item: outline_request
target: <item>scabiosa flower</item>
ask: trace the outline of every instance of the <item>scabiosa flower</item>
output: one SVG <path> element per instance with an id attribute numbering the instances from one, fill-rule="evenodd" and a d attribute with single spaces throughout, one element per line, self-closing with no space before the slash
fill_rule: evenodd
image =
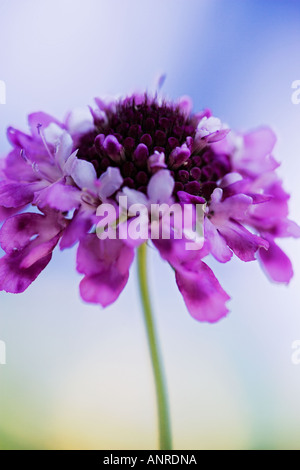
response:
<path id="1" fill-rule="evenodd" d="M 0 259 L 0 289 L 13 293 L 23 292 L 49 263 L 54 249 L 58 244 L 62 250 L 77 244 L 77 269 L 84 276 L 80 284 L 81 296 L 85 301 L 107 306 L 116 300 L 126 285 L 136 249 L 138 254 L 139 285 L 157 394 L 160 446 L 162 450 L 171 449 L 171 437 L 167 398 L 147 284 L 146 241 L 151 241 L 161 255 L 173 268 L 177 284 L 191 315 L 199 321 L 215 322 L 226 315 L 229 297 L 203 259 L 210 254 L 223 264 L 235 256 L 246 262 L 258 259 L 269 277 L 277 282 L 288 283 L 293 275 L 291 262 L 275 241 L 283 236 L 300 237 L 300 228 L 288 218 L 288 197 L 276 172 L 278 165 L 272 154 L 276 139 L 271 129 L 263 128 L 244 134 L 232 132 L 207 110 L 196 114 L 191 113 L 191 100 L 185 97 L 174 103 L 146 95 L 136 95 L 108 102 L 96 98 L 96 108 L 70 113 L 63 123 L 42 112 L 29 115 L 30 134 L 11 128 L 7 129 L 12 150 L 0 163 L 0 245 L 6 254 Z"/>
<path id="2" fill-rule="evenodd" d="M 203 227 L 204 243 L 200 249 L 186 250 L 186 242 L 189 238 L 185 230 L 180 240 L 174 236 L 175 221 L 169 239 L 156 237 L 152 241 L 162 256 L 175 270 L 176 281 L 191 315 L 198 320 L 215 322 L 227 314 L 226 303 L 229 297 L 203 259 L 210 253 L 221 263 L 228 262 L 234 254 L 246 263 L 257 258 L 273 281 L 288 283 L 293 275 L 290 261 L 276 243 L 276 239 L 287 236 L 300 237 L 300 228 L 287 218 L 289 197 L 275 171 L 278 165 L 272 154 L 276 138 L 269 128 L 261 128 L 244 135 L 232 132 L 207 110 L 197 114 L 191 114 L 191 101 L 186 97 L 174 103 L 144 94 L 108 102 L 96 98 L 96 109 L 70 113 L 63 123 L 42 112 L 29 115 L 30 134 L 11 128 L 7 130 L 13 149 L 1 163 L 0 214 L 3 223 L 0 234 L 0 245 L 6 253 L 0 261 L 0 288 L 8 292 L 17 293 L 24 291 L 47 265 L 56 246 L 65 249 L 79 242 L 77 257 L 77 270 L 85 276 L 80 285 L 81 296 L 84 300 L 106 306 L 115 301 L 125 286 L 136 246 L 152 237 L 147 228 L 147 236 L 137 241 L 130 238 L 100 239 L 94 229 L 100 219 L 96 210 L 102 204 L 109 203 L 120 209 L 120 196 L 126 196 L 131 204 L 144 204 L 150 210 L 151 204 L 204 205 Z M 131 218 L 119 224 L 124 231 Z"/>

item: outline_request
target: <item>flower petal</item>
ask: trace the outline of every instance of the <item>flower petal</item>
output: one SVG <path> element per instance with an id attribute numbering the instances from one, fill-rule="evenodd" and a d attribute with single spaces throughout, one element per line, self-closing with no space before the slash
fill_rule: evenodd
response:
<path id="1" fill-rule="evenodd" d="M 270 153 L 272 152 L 276 141 L 276 137 L 272 130 L 266 127 L 262 127 L 246 134 L 241 140 L 241 144 L 233 155 L 234 169 L 244 174 L 252 176 L 259 175 L 264 172 L 272 171 L 278 167 L 279 165 Z"/>
<path id="2" fill-rule="evenodd" d="M 75 158 L 72 166 L 71 175 L 73 179 L 79 188 L 84 189 L 90 189 L 95 190 L 95 182 L 97 178 L 96 171 L 92 163 L 81 159 Z"/>
<path id="3" fill-rule="evenodd" d="M 59 241 L 60 235 L 53 238 L 42 243 L 37 243 L 33 245 L 28 253 L 22 259 L 20 263 L 20 268 L 23 269 L 23 268 L 27 269 L 32 267 L 36 263 L 50 254 L 51 255 L 53 250 Z"/>
<path id="4" fill-rule="evenodd" d="M 49 126 L 44 129 L 44 136 L 47 142 L 52 145 L 55 146 L 59 143 L 61 137 L 65 131 L 62 127 L 52 122 Z"/>
<path id="5" fill-rule="evenodd" d="M 271 238 L 268 238 L 269 244 L 269 250 L 260 249 L 258 253 L 260 261 L 265 271 L 270 278 L 275 282 L 284 283 L 288 284 L 293 276 L 293 270 L 291 262 L 287 256 L 278 246 Z"/>
<path id="6" fill-rule="evenodd" d="M 41 229 L 45 216 L 35 213 L 24 213 L 13 216 L 6 220 L 1 228 L 0 235 L 0 244 L 3 250 L 7 253 L 13 253 L 22 249 L 29 244 L 30 240 L 33 236 L 38 234 Z"/>
<path id="7" fill-rule="evenodd" d="M 109 305 L 117 299 L 124 288 L 127 282 L 129 275 L 129 268 L 133 260 L 134 254 L 134 250 L 119 240 L 105 239 L 107 240 L 99 240 L 95 234 L 88 234 L 80 243 L 77 256 L 77 268 L 79 272 L 86 275 L 80 284 L 80 292 L 83 299 L 88 302 L 101 304 L 104 307 Z"/>
<path id="8" fill-rule="evenodd" d="M 44 131 L 50 126 L 54 126 L 54 125 L 62 131 L 62 124 L 56 119 L 50 115 L 46 113 L 42 112 L 34 112 L 36 113 L 31 113 L 28 117 L 28 122 L 33 136 L 38 137 L 40 137 L 40 128 L 41 126 L 43 131 Z M 48 139 L 46 140 L 50 142 Z"/>
<path id="9" fill-rule="evenodd" d="M 255 260 L 255 255 L 256 251 L 260 248 L 267 250 L 269 246 L 268 241 L 262 238 L 255 235 L 250 232 L 240 224 L 236 222 L 231 221 L 217 229 L 221 234 L 224 238 L 227 244 L 239 258 L 243 261 L 250 261 Z"/>
<path id="10" fill-rule="evenodd" d="M 25 184 L 21 184 L 19 183 L 2 181 L 0 184 L 0 205 L 9 208 L 15 207 L 13 208 L 24 206 L 32 202 L 34 196 L 34 192 L 33 187 L 31 183 Z"/>
<path id="11" fill-rule="evenodd" d="M 135 190 L 127 187 L 124 187 L 121 192 L 118 193 L 118 199 L 119 203 L 122 208 L 127 210 L 131 205 L 138 204 L 145 205 L 147 208 L 149 204 L 149 201 L 146 195 L 140 191 Z M 127 199 L 126 200 L 126 205 L 124 205 L 125 200 L 123 199 L 124 195 Z"/>
<path id="12" fill-rule="evenodd" d="M 3 172 L 5 177 L 9 180 L 13 181 L 17 181 L 21 183 L 25 181 L 29 183 L 29 182 L 33 182 L 37 180 L 37 176 L 33 169 L 32 163 L 24 158 L 24 152 L 16 147 L 8 154 L 4 161 L 4 165 Z"/>
<path id="13" fill-rule="evenodd" d="M 179 289 L 183 297 L 190 314 L 194 318 L 199 321 L 214 323 L 227 315 L 228 311 L 226 303 L 230 298 L 220 285 L 212 271 L 205 263 L 201 262 L 197 271 L 197 272 L 185 270 L 176 270 L 176 281 Z"/>
<path id="14" fill-rule="evenodd" d="M 20 208 L 8 208 L 1 206 L 0 207 L 0 222 L 2 222 L 7 219 L 13 215 L 20 210 L 18 209 Z"/>
<path id="15" fill-rule="evenodd" d="M 56 237 L 65 227 L 65 221 L 62 217 L 61 220 L 55 210 L 44 215 L 37 213 L 24 213 L 15 215 L 6 220 L 2 226 L 0 232 L 0 244 L 3 250 L 8 254 L 13 254 L 22 251 L 26 246 L 31 245 L 32 248 L 34 244 L 43 243 Z"/>
<path id="16" fill-rule="evenodd" d="M 94 123 L 92 115 L 89 108 L 85 107 L 86 108 L 76 108 L 68 114 L 66 121 L 66 125 L 68 130 L 70 134 L 81 134 L 86 133 L 94 129 Z"/>
<path id="17" fill-rule="evenodd" d="M 15 293 L 23 292 L 36 278 L 51 260 L 52 252 L 58 241 L 65 224 L 64 220 L 59 218 L 56 211 L 49 212 L 45 215 L 35 213 L 19 214 L 7 220 L 3 226 L 0 235 L 2 247 L 6 250 L 7 254 L 0 259 L 0 290 L 4 290 L 8 292 Z"/>
<path id="18" fill-rule="evenodd" d="M 223 192 L 221 188 L 216 188 L 212 194 L 211 198 L 211 202 L 209 206 L 210 212 L 214 214 L 213 217 L 213 223 L 219 227 L 226 223 L 230 219 L 241 220 L 245 219 L 246 212 L 253 202 L 251 197 L 244 194 L 239 194 L 229 197 L 222 201 Z"/>
<path id="19" fill-rule="evenodd" d="M 23 250 L 10 255 L 6 255 L 0 259 L 0 290 L 12 293 L 20 293 L 25 291 L 28 287 L 48 264 L 51 260 L 52 254 L 49 254 L 31 265 L 29 268 L 21 267 L 21 265 L 26 253 L 26 249 L 24 254 Z"/>
<path id="20" fill-rule="evenodd" d="M 110 167 L 101 175 L 96 184 L 98 188 L 98 194 L 101 200 L 104 201 L 111 196 L 120 188 L 123 183 L 123 179 L 120 172 L 120 169 L 115 167 Z"/>
<path id="21" fill-rule="evenodd" d="M 62 171 L 63 169 L 65 164 L 68 159 L 72 153 L 73 143 L 73 141 L 71 137 L 67 132 L 63 132 L 59 139 L 59 141 L 56 152 L 55 156 L 55 160 Z"/>
<path id="22" fill-rule="evenodd" d="M 178 190 L 177 195 L 179 199 L 182 203 L 193 204 L 205 204 L 205 199 L 199 196 L 193 195 L 184 191 L 179 191 Z"/>
<path id="23" fill-rule="evenodd" d="M 151 203 L 166 203 L 170 202 L 174 187 L 174 180 L 169 170 L 160 170 L 154 174 L 151 178 L 148 185 L 148 196 Z"/>
<path id="24" fill-rule="evenodd" d="M 228 262 L 231 258 L 233 254 L 226 244 L 225 240 L 220 234 L 217 229 L 211 221 L 205 216 L 204 223 L 204 236 L 208 241 L 210 246 L 210 250 L 213 256 L 219 261 L 223 263 Z"/>
<path id="25" fill-rule="evenodd" d="M 73 186 L 67 185 L 60 182 L 57 182 L 38 192 L 35 197 L 34 202 L 39 208 L 43 208 L 48 206 L 52 208 L 63 212 L 71 210 L 79 207 L 80 203 L 80 197 L 81 193 L 79 189 Z"/>
<path id="26" fill-rule="evenodd" d="M 79 241 L 88 233 L 91 228 L 93 224 L 92 218 L 91 218 L 90 214 L 85 211 L 78 210 L 75 214 L 64 231 L 60 244 L 60 249 L 63 250 L 71 247 Z"/>

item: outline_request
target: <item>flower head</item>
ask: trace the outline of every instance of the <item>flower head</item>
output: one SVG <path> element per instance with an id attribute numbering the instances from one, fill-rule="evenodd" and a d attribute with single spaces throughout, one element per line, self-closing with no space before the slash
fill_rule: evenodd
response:
<path id="1" fill-rule="evenodd" d="M 127 283 L 135 247 L 149 239 L 174 269 L 178 287 L 192 316 L 198 320 L 214 322 L 227 314 L 226 302 L 229 298 L 203 259 L 210 254 L 224 264 L 234 255 L 245 261 L 259 260 L 268 274 L 274 281 L 288 283 L 292 276 L 291 262 L 275 242 L 277 238 L 289 236 L 300 237 L 300 228 L 287 218 L 289 197 L 275 171 L 278 165 L 272 154 L 276 138 L 269 128 L 261 128 L 244 135 L 232 132 L 208 111 L 192 115 L 190 99 L 184 98 L 175 103 L 161 100 L 145 94 L 108 102 L 96 99 L 97 108 L 71 113 L 63 123 L 42 112 L 29 115 L 30 134 L 9 127 L 8 136 L 13 148 L 0 165 L 0 216 L 3 223 L 0 233 L 0 243 L 5 253 L 0 262 L 0 289 L 15 293 L 23 292 L 50 261 L 53 249 L 59 244 L 62 250 L 78 243 L 77 268 L 84 276 L 79 287 L 84 300 L 106 306 L 115 301 Z M 102 237 L 97 229 L 107 227 L 115 228 Z M 130 208 L 124 216 L 124 197 Z M 141 237 L 133 236 L 133 229 L 138 227 Z M 180 217 L 187 207 L 187 219 Z M 104 209 L 109 212 L 104 218 Z"/>

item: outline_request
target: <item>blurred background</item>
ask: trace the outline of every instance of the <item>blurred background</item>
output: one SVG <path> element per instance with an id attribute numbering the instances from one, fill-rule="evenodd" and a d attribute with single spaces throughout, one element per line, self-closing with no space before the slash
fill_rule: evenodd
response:
<path id="1" fill-rule="evenodd" d="M 290 216 L 299 223 L 300 189 L 300 105 L 291 104 L 292 82 L 300 79 L 300 5 L 298 0 L 150 0 L 0 0 L 0 79 L 6 82 L 6 105 L 0 105 L 0 153 L 4 155 L 9 148 L 5 133 L 8 124 L 25 129 L 28 112 L 43 110 L 62 118 L 70 108 L 92 104 L 95 96 L 123 94 L 136 90 L 151 90 L 158 74 L 168 74 L 163 91 L 169 98 L 191 95 L 195 111 L 207 107 L 234 129 L 250 129 L 262 124 L 270 124 L 279 136 L 274 155 L 283 163 L 279 171 L 291 196 Z M 83 303 L 78 292 L 80 277 L 75 271 L 75 250 L 56 253 L 50 265 L 24 294 L 17 296 L 0 292 L 0 339 L 6 342 L 8 364 L 0 366 L 0 449 L 153 449 L 157 447 L 156 408 L 151 370 L 137 289 L 136 267 L 132 268 L 129 283 L 117 302 L 105 310 Z M 176 287 L 172 270 L 151 250 L 151 286 L 169 389 L 175 449 L 300 449 L 300 366 L 292 363 L 292 343 L 300 338 L 300 244 L 294 240 L 284 240 L 281 245 L 293 260 L 295 275 L 289 287 L 270 284 L 257 263 L 242 263 L 236 259 L 227 265 L 210 262 L 222 285 L 231 296 L 230 315 L 216 325 L 200 324 L 191 318 Z"/>

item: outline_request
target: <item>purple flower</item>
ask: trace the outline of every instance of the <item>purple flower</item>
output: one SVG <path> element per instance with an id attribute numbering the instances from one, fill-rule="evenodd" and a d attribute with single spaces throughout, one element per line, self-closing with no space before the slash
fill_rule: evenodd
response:
<path id="1" fill-rule="evenodd" d="M 23 292 L 47 265 L 57 244 L 62 250 L 79 243 L 77 255 L 77 270 L 85 276 L 80 285 L 81 296 L 85 301 L 107 306 L 116 300 L 126 285 L 136 246 L 150 239 L 161 255 L 174 269 L 177 285 L 192 316 L 201 321 L 215 322 L 227 314 L 226 303 L 229 297 L 203 259 L 210 254 L 222 263 L 228 262 L 234 254 L 245 262 L 258 259 L 272 280 L 288 284 L 293 274 L 291 262 L 276 243 L 276 239 L 289 236 L 300 237 L 300 228 L 287 218 L 289 197 L 276 173 L 277 163 L 272 154 L 276 139 L 270 128 L 262 128 L 244 135 L 232 132 L 208 111 L 192 115 L 190 100 L 185 97 L 176 103 L 161 101 L 156 97 L 135 95 L 109 103 L 96 99 L 97 108 L 71 112 L 63 123 L 44 113 L 36 113 L 29 116 L 30 134 L 9 127 L 8 136 L 13 148 L 0 165 L 0 218 L 3 223 L 0 233 L 0 244 L 5 253 L 0 262 L 0 289 L 14 293 Z M 115 237 L 99 236 L 98 227 L 104 228 L 108 219 L 108 225 L 116 227 Z M 178 213 L 188 207 L 190 222 L 184 225 Z M 165 238 L 165 217 L 169 207 L 173 210 L 168 215 L 170 224 L 169 236 Z M 142 235 L 137 239 L 131 235 L 132 224 L 138 225 Z M 100 211 L 108 207 L 114 209 L 105 219 Z M 131 208 L 124 218 L 124 196 Z M 203 211 L 200 220 L 197 210 L 200 205 Z M 194 231 L 194 220 L 201 221 Z M 141 220 L 142 208 L 146 208 Z"/>

